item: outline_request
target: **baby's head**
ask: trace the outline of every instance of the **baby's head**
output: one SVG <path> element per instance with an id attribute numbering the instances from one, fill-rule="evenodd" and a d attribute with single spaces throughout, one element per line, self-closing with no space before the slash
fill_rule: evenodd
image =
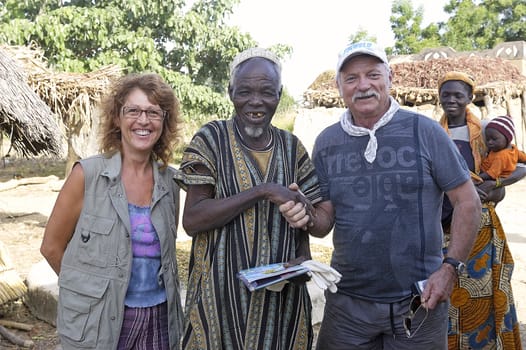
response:
<path id="1" fill-rule="evenodd" d="M 490 120 L 486 126 L 485 130 L 486 142 L 489 150 L 494 151 L 498 151 L 502 149 L 507 148 L 510 144 L 513 138 L 515 133 L 513 120 L 508 116 L 499 116 Z"/>

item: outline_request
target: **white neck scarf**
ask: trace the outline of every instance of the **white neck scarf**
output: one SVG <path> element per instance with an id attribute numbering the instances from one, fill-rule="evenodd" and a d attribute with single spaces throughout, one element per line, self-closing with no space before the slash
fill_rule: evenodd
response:
<path id="1" fill-rule="evenodd" d="M 388 123 L 393 117 L 400 107 L 397 101 L 390 95 L 390 106 L 388 110 L 375 124 L 372 129 L 356 126 L 352 123 L 352 116 L 348 108 L 341 116 L 340 121 L 341 126 L 345 132 L 351 136 L 360 136 L 369 135 L 370 138 L 364 153 L 365 159 L 371 164 L 375 159 L 378 146 L 377 140 L 374 133 L 380 128 Z"/>

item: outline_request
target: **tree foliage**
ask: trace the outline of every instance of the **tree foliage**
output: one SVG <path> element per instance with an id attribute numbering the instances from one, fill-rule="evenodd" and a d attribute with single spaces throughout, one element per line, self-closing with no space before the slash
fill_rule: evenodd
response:
<path id="1" fill-rule="evenodd" d="M 448 46 L 458 51 L 480 50 L 493 48 L 496 44 L 507 41 L 515 41 L 526 40 L 526 2 L 522 0 L 451 0 L 445 5 L 444 11 L 451 16 L 444 22 L 432 23 L 422 29 L 422 19 L 423 11 L 422 7 L 414 9 L 410 0 L 396 0 L 392 6 L 391 26 L 395 35 L 395 45 L 391 53 L 398 54 L 408 54 L 418 52 L 427 47 Z"/>
<path id="2" fill-rule="evenodd" d="M 467 0 L 450 0 L 448 4 L 444 7 L 445 12 L 451 15 L 448 21 L 444 23 L 444 30 L 443 43 L 456 49 L 464 51 L 476 49 L 478 50 L 491 48 L 501 42 L 509 41 L 526 40 L 526 3 L 522 0 L 485 0 L 481 1 Z"/>
<path id="3" fill-rule="evenodd" d="M 390 18 L 392 31 L 395 35 L 395 44 L 393 48 L 387 48 L 388 54 L 409 54 L 414 52 L 418 52 L 424 48 L 429 47 L 433 47 L 439 45 L 438 25 L 431 25 L 427 28 L 423 30 L 421 29 L 423 18 L 423 7 L 419 5 L 418 9 L 414 9 L 410 0 L 394 0 L 392 7 L 392 14 Z"/>
<path id="4" fill-rule="evenodd" d="M 160 74 L 173 86 L 182 102 L 184 110 L 188 115 L 216 115 L 220 117 L 230 117 L 232 108 L 225 95 L 228 80 L 229 64 L 237 53 L 256 44 L 249 34 L 240 32 L 239 28 L 227 26 L 225 22 L 239 0 L 196 0 L 189 8 L 183 0 L 30 0 L 0 0 L 0 43 L 15 45 L 26 45 L 35 44 L 44 50 L 44 55 L 57 71 L 74 72 L 92 71 L 109 64 L 116 64 L 124 68 L 126 72 L 154 71 Z M 290 47 L 276 45 L 277 55 L 290 53 Z"/>
<path id="5" fill-rule="evenodd" d="M 348 41 L 350 43 L 354 43 L 362 41 L 368 41 L 376 43 L 378 39 L 374 36 L 369 34 L 367 30 L 360 26 L 357 31 L 349 36 Z"/>

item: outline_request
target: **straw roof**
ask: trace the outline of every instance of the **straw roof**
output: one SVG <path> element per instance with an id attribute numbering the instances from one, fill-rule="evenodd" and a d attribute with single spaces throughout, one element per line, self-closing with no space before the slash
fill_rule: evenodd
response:
<path id="1" fill-rule="evenodd" d="M 507 61 L 497 58 L 474 56 L 461 56 L 449 58 L 435 59 L 424 61 L 413 61 L 391 64 L 391 68 L 393 72 L 393 86 L 390 93 L 403 105 L 412 106 L 426 104 L 438 104 L 438 80 L 447 72 L 453 70 L 463 71 L 473 76 L 477 85 L 475 91 L 474 103 L 491 99 L 494 103 L 498 103 L 504 98 L 512 98 L 520 96 L 526 89 L 526 78 L 520 72 L 517 67 Z M 340 97 L 335 82 L 335 71 L 322 72 L 304 93 L 304 99 L 307 107 L 344 107 L 344 103 Z"/>
<path id="2" fill-rule="evenodd" d="M 0 240 L 0 304 L 3 304 L 9 301 L 15 300 L 23 296 L 27 292 L 27 288 L 23 281 L 14 268 L 6 246 Z"/>
<path id="3" fill-rule="evenodd" d="M 22 72 L 21 68 L 13 58 L 0 46 L 0 131 L 9 136 L 13 149 L 25 156 L 34 156 L 42 154 L 58 155 L 61 153 L 62 133 L 58 123 L 50 108 L 46 105 L 26 82 L 27 78 Z"/>
<path id="4" fill-rule="evenodd" d="M 106 66 L 96 71 L 85 73 L 58 73 L 50 71 L 46 72 L 39 72 L 35 71 L 30 73 L 28 79 L 29 84 L 50 107 L 56 113 L 62 118 L 66 125 L 71 126 L 77 124 L 90 127 L 93 119 L 93 115 L 96 105 L 99 101 L 100 97 L 105 93 L 112 80 L 118 77 L 122 74 L 122 69 L 117 66 Z"/>
<path id="5" fill-rule="evenodd" d="M 49 68 L 41 50 L 33 47 L 10 46 L 0 47 L 8 52 L 10 56 L 16 59 L 26 72 L 26 82 L 55 115 L 58 122 L 65 130 L 68 147 L 74 147 L 74 153 L 80 156 L 84 156 L 83 152 L 90 152 L 86 148 L 87 143 L 95 137 L 93 130 L 97 123 L 95 111 L 100 98 L 106 91 L 111 82 L 122 75 L 123 71 L 119 66 L 111 65 L 89 73 L 76 73 L 56 72 Z M 68 153 L 68 158 L 72 154 L 71 149 Z"/>

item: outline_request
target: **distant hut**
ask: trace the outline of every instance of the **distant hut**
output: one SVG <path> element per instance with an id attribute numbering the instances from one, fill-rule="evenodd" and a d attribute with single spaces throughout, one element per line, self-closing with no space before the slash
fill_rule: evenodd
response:
<path id="1" fill-rule="evenodd" d="M 442 110 L 439 101 L 437 88 L 439 79 L 447 72 L 453 70 L 462 71 L 471 75 L 476 82 L 473 103 L 470 107 L 481 119 L 491 118 L 498 115 L 508 114 L 514 118 L 517 134 L 517 141 L 520 147 L 524 149 L 524 140 L 523 136 L 526 125 L 526 78 L 517 67 L 508 61 L 499 58 L 470 55 L 431 59 L 422 61 L 391 59 L 391 67 L 393 74 L 393 81 L 391 95 L 399 102 L 402 107 L 414 110 L 434 119 L 439 119 L 442 114 Z M 336 87 L 335 80 L 335 71 L 322 72 L 303 94 L 305 107 L 310 108 L 322 107 L 331 108 L 343 108 L 344 104 Z"/>
<path id="2" fill-rule="evenodd" d="M 47 155 L 58 156 L 62 153 L 63 135 L 56 117 L 51 110 L 40 98 L 28 84 L 23 68 L 8 54 L 0 48 L 0 142 L 4 135 L 8 136 L 11 143 L 8 149 L 4 150 L 0 147 L 1 152 L 0 157 L 5 157 L 12 151 L 25 156 Z M 0 241 L 0 304 L 15 300 L 23 296 L 27 290 L 26 286 L 21 278 L 15 270 L 6 247 Z"/>
<path id="3" fill-rule="evenodd" d="M 32 88 L 57 116 L 60 123 L 65 127 L 65 141 L 67 145 L 67 153 L 66 174 L 68 174 L 74 161 L 96 152 L 97 144 L 97 132 L 98 120 L 96 109 L 101 97 L 106 91 L 112 81 L 122 75 L 122 69 L 117 66 L 107 66 L 95 71 L 87 73 L 61 73 L 55 72 L 48 68 L 41 50 L 24 47 L 10 47 L 3 48 L 14 57 L 19 58 L 24 57 L 23 61 L 27 74 L 27 82 Z"/>
<path id="4" fill-rule="evenodd" d="M 2 152 L 1 157 L 7 156 L 11 149 L 25 156 L 50 155 L 60 155 L 62 148 L 63 134 L 55 116 L 50 108 L 41 99 L 27 83 L 27 78 L 21 66 L 3 50 L 0 47 L 0 141 L 3 135 L 10 137 L 11 145 L 8 150 Z"/>
<path id="5" fill-rule="evenodd" d="M 438 92 L 437 88 L 439 79 L 450 70 L 463 71 L 473 77 L 476 84 L 472 106 L 482 119 L 490 118 L 500 114 L 508 114 L 514 117 L 517 122 L 526 120 L 526 100 L 524 99 L 526 91 L 526 76 L 522 75 L 518 68 L 508 61 L 498 58 L 476 56 L 472 55 L 447 58 L 432 59 L 425 61 L 413 61 L 390 64 L 393 72 L 393 87 L 391 93 L 402 106 L 415 107 L 422 105 L 431 104 L 436 107 L 433 116 L 436 120 L 442 113 L 439 103 Z M 514 101 L 520 105 L 517 111 L 513 106 Z"/>

